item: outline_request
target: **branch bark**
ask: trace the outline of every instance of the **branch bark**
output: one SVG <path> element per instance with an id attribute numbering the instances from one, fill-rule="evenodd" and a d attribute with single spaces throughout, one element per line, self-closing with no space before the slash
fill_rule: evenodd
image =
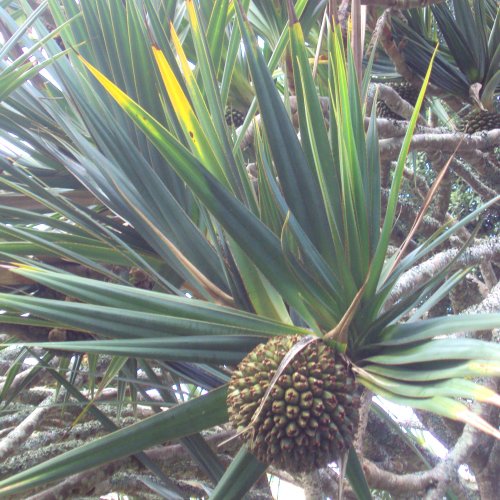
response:
<path id="1" fill-rule="evenodd" d="M 389 296 L 385 306 L 387 308 L 391 306 L 398 300 L 425 282 L 448 265 L 457 255 L 459 249 L 450 249 L 441 252 L 403 274 Z M 492 260 L 496 260 L 500 258 L 500 237 L 496 237 L 488 240 L 483 240 L 466 250 L 453 265 L 450 271 L 469 266 L 479 264 L 483 261 Z"/>
<path id="2" fill-rule="evenodd" d="M 0 462 L 3 461 L 14 453 L 22 444 L 26 442 L 31 435 L 37 428 L 51 407 L 54 398 L 50 396 L 42 402 L 42 404 L 38 407 L 11 432 L 0 441 Z"/>
<path id="3" fill-rule="evenodd" d="M 369 6 L 391 7 L 401 9 L 417 8 L 421 8 L 433 4 L 441 3 L 445 0 L 361 0 L 361 4 Z"/>
<path id="4" fill-rule="evenodd" d="M 414 111 L 414 107 L 399 95 L 394 89 L 387 85 L 382 84 L 378 84 L 379 98 L 384 101 L 386 105 L 390 108 L 390 110 L 407 120 L 410 120 Z M 426 123 L 423 117 L 419 115 L 418 122 L 421 125 L 425 125 Z"/>
<path id="5" fill-rule="evenodd" d="M 414 135 L 410 144 L 410 151 L 421 151 L 430 152 L 439 151 L 450 154 L 457 148 L 457 154 L 460 155 L 462 151 L 469 152 L 476 150 L 488 151 L 500 146 L 500 129 L 495 129 L 491 131 L 474 135 L 468 135 L 460 133 L 434 134 L 418 134 Z M 383 139 L 379 141 L 381 158 L 386 159 L 394 159 L 398 157 L 403 144 L 403 137 L 395 137 L 388 139 Z"/>

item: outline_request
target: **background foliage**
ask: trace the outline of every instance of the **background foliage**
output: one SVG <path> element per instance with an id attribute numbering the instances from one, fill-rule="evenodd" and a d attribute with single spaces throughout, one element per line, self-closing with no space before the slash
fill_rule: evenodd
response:
<path id="1" fill-rule="evenodd" d="M 0 293 L 2 349 L 0 353 L 0 495 L 24 498 L 95 496 L 114 491 L 145 497 L 270 498 L 265 465 L 257 461 L 227 423 L 226 391 L 233 368 L 257 345 L 276 335 L 310 335 L 327 340 L 350 359 L 360 387 L 361 419 L 354 447 L 337 465 L 301 478 L 270 468 L 273 475 L 303 486 L 310 499 L 338 495 L 346 471 L 345 497 L 412 496 L 493 498 L 498 464 L 498 369 L 500 357 L 495 328 L 500 328 L 498 272 L 498 196 L 500 132 L 497 109 L 500 74 L 500 20 L 496 1 L 377 1 L 311 2 L 138 0 L 125 2 L 56 0 L 38 2 L 0 1 L 0 28 L 4 41 L 0 51 L 0 184 Z M 414 409 L 420 420 L 398 421 L 388 401 Z M 449 451 L 444 461 L 428 443 L 433 434 Z M 413 87 L 413 95 L 398 93 L 395 79 Z M 468 463 L 471 482 L 458 467 Z M 388 120 L 377 100 L 394 114 Z M 470 133 L 480 121 L 481 133 Z"/>

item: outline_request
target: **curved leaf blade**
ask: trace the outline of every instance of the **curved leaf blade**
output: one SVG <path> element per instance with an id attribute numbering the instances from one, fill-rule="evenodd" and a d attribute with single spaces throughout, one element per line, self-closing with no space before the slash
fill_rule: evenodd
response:
<path id="1" fill-rule="evenodd" d="M 455 360 L 482 359 L 500 362 L 500 345 L 475 339 L 436 339 L 414 347 L 398 349 L 392 349 L 383 354 L 375 355 L 368 358 L 365 361 L 377 364 L 388 365 L 405 365 L 415 363 L 423 363 L 441 360 Z"/>
<path id="2" fill-rule="evenodd" d="M 177 439 L 223 423 L 227 421 L 226 398 L 227 388 L 224 386 L 205 395 L 201 396 L 137 423 L 117 431 L 78 448 L 65 453 L 6 479 L 0 481 L 0 496 L 9 495 L 26 491 L 34 487 L 98 466 L 107 462 L 127 456 L 168 440 Z"/>
<path id="3" fill-rule="evenodd" d="M 238 500 L 245 497 L 244 496 L 263 474 L 268 467 L 261 462 L 243 446 L 233 460 L 223 476 L 210 496 L 210 500 Z"/>
<path id="4" fill-rule="evenodd" d="M 72 352 L 91 353 L 137 358 L 146 358 L 170 361 L 183 361 L 213 364 L 237 364 L 257 345 L 266 341 L 266 337 L 250 336 L 216 336 L 206 337 L 195 336 L 184 338 L 146 338 L 126 340 L 119 339 L 114 340 L 47 342 L 22 344 L 26 347 L 38 347 Z"/>

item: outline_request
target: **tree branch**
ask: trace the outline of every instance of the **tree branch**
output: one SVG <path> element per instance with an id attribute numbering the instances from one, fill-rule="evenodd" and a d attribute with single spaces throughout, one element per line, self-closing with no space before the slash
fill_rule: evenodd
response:
<path id="1" fill-rule="evenodd" d="M 410 120 L 414 111 L 414 107 L 399 95 L 394 89 L 387 85 L 382 84 L 378 84 L 378 91 L 380 99 L 383 100 L 389 109 L 398 115 L 408 120 Z M 421 116 L 419 116 L 417 124 L 424 125 L 426 124 L 425 119 Z"/>
<path id="2" fill-rule="evenodd" d="M 384 118 L 377 118 L 377 130 L 379 138 L 381 139 L 385 138 L 404 137 L 407 131 L 409 122 L 405 120 L 396 120 Z M 450 129 L 443 127 L 431 127 L 417 124 L 415 130 L 415 134 L 446 134 L 450 133 Z M 367 128 L 370 119 L 369 118 L 365 118 L 365 124 Z"/>
<path id="3" fill-rule="evenodd" d="M 121 470 L 138 471 L 138 463 L 129 456 L 90 470 L 84 471 L 69 477 L 51 487 L 28 498 L 27 500 L 51 500 L 55 498 L 66 498 L 80 496 L 86 496 L 95 492 L 95 488 Z M 185 447 L 179 443 L 156 447 L 144 453 L 150 458 L 164 469 L 169 470 L 175 477 L 179 472 L 184 473 L 193 470 L 194 465 L 191 460 L 191 456 Z M 205 437 L 208 443 L 215 447 L 220 443 L 234 435 L 234 431 L 224 431 Z M 227 446 L 223 449 L 227 451 Z"/>
<path id="4" fill-rule="evenodd" d="M 430 490 L 427 496 L 427 500 L 434 500 L 442 497 L 444 493 L 442 490 L 444 484 L 444 492 L 448 486 L 450 481 L 454 479 L 459 465 L 465 462 L 475 449 L 477 441 L 476 435 L 481 432 L 467 426 L 455 446 L 448 454 L 448 456 L 433 468 L 427 471 L 400 475 L 383 470 L 370 461 L 365 459 L 363 462 L 363 469 L 370 487 L 385 490 L 394 495 L 399 495 Z"/>
<path id="5" fill-rule="evenodd" d="M 405 295 L 410 293 L 420 285 L 424 283 L 447 266 L 457 255 L 459 249 L 449 249 L 435 255 L 423 263 L 416 266 L 403 274 L 396 284 L 388 298 L 384 308 L 388 308 Z M 500 237 L 496 237 L 487 240 L 483 240 L 466 250 L 457 260 L 453 265 L 451 271 L 472 265 L 480 264 L 483 261 L 492 260 L 500 258 Z"/>
<path id="6" fill-rule="evenodd" d="M 436 471 L 432 469 L 428 471 L 400 475 L 386 471 L 380 468 L 372 462 L 365 459 L 363 462 L 363 469 L 370 487 L 387 491 L 393 495 L 400 495 L 404 493 L 423 491 L 436 481 Z"/>
<path id="7" fill-rule="evenodd" d="M 420 151 L 431 152 L 438 151 L 451 154 L 457 149 L 457 155 L 464 151 L 470 151 L 478 149 L 482 151 L 492 150 L 496 147 L 500 146 L 500 129 L 496 129 L 488 132 L 474 135 L 470 135 L 459 133 L 435 134 L 417 134 L 413 136 L 410 146 L 410 151 Z M 394 159 L 398 157 L 403 144 L 403 137 L 396 137 L 388 139 L 379 140 L 381 158 L 386 159 Z"/>
<path id="8" fill-rule="evenodd" d="M 0 462 L 3 461 L 11 455 L 24 443 L 37 428 L 47 413 L 51 408 L 53 401 L 53 397 L 51 396 L 46 399 L 26 418 L 11 432 L 0 442 Z"/>
<path id="9" fill-rule="evenodd" d="M 445 0 L 361 0 L 361 4 L 369 6 L 391 7 L 400 9 L 421 8 L 433 4 L 441 3 Z"/>
<path id="10" fill-rule="evenodd" d="M 463 313 L 468 314 L 491 313 L 500 311 L 500 281 L 492 288 L 487 296 L 483 301 L 464 310 Z"/>
<path id="11" fill-rule="evenodd" d="M 495 190 L 483 183 L 481 179 L 472 172 L 471 169 L 455 158 L 453 158 L 451 163 L 454 172 L 460 177 L 475 191 L 483 198 L 487 200 L 494 198 L 497 194 Z"/>

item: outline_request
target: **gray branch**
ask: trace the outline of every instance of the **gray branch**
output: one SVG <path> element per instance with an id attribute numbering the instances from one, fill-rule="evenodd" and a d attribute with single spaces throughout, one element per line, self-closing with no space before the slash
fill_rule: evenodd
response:
<path id="1" fill-rule="evenodd" d="M 383 100 L 389 109 L 398 115 L 408 120 L 410 120 L 414 111 L 414 107 L 399 95 L 394 89 L 387 85 L 382 84 L 378 84 L 379 99 Z M 425 121 L 423 117 L 419 115 L 418 123 L 425 126 Z"/>
<path id="2" fill-rule="evenodd" d="M 412 292 L 415 288 L 428 280 L 447 266 L 457 255 L 459 249 L 450 249 L 439 253 L 426 261 L 414 267 L 402 275 L 391 292 L 385 305 L 386 310 L 405 295 Z M 477 265 L 485 261 L 495 260 L 500 258 L 500 237 L 495 237 L 487 240 L 483 240 L 466 250 L 456 261 L 453 265 L 451 271 L 473 265 Z"/>
<path id="3" fill-rule="evenodd" d="M 410 145 L 410 150 L 430 152 L 439 151 L 446 154 L 452 154 L 457 148 L 457 155 L 463 151 L 470 152 L 475 150 L 488 151 L 500 146 L 500 129 L 495 129 L 481 134 L 470 135 L 459 133 L 435 134 L 417 134 L 413 136 Z M 397 158 L 401 150 L 404 140 L 401 136 L 388 139 L 383 139 L 379 141 L 381 158 L 386 159 L 393 159 Z"/>
<path id="4" fill-rule="evenodd" d="M 47 413 L 51 408 L 53 401 L 53 397 L 48 397 L 26 418 L 11 432 L 0 441 L 0 462 L 2 462 L 16 451 L 31 435 L 37 428 Z"/>

